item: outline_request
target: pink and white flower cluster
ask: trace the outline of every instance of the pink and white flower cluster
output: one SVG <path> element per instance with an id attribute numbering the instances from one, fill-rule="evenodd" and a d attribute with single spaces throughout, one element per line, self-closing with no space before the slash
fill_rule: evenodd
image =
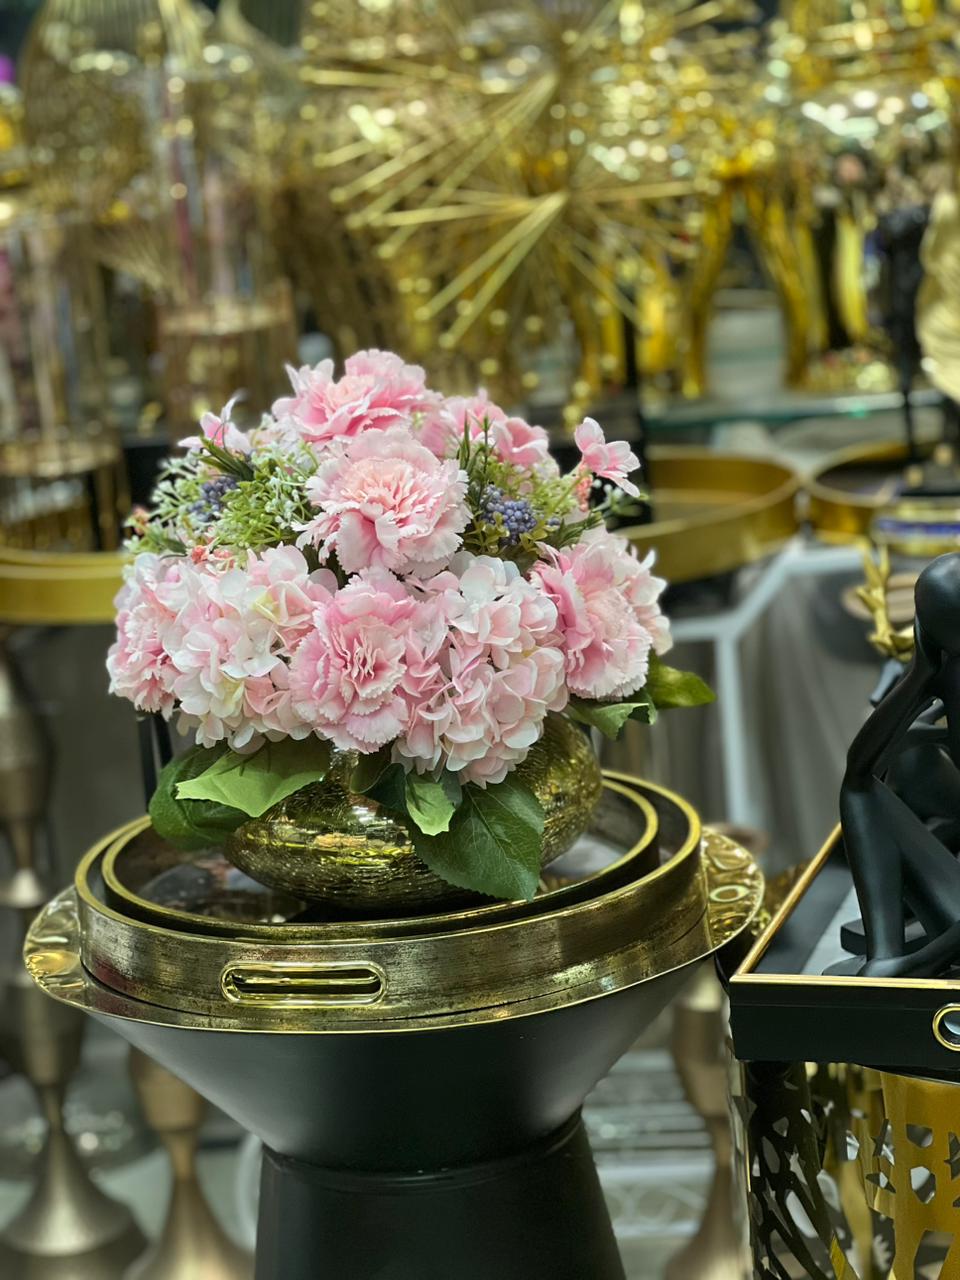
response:
<path id="1" fill-rule="evenodd" d="M 112 689 L 145 711 L 179 715 L 201 744 L 250 749 L 264 738 L 320 736 L 340 748 L 370 753 L 392 744 L 393 759 L 422 773 L 446 769 L 480 785 L 501 781 L 540 738 L 547 713 L 562 711 L 570 697 L 620 700 L 644 687 L 651 654 L 666 651 L 671 636 L 658 602 L 664 584 L 624 541 L 588 519 L 583 499 L 598 476 L 630 492 L 635 459 L 626 445 L 606 444 L 600 426 L 588 419 L 576 433 L 583 461 L 565 478 L 549 454 L 547 433 L 480 397 L 446 399 L 427 389 L 423 372 L 388 353 L 366 352 L 350 358 L 339 381 L 330 362 L 292 372 L 293 395 L 277 402 L 261 426 L 245 436 L 230 421 L 230 408 L 204 419 L 190 452 L 162 489 L 166 504 L 142 520 L 140 546 L 117 600 L 117 638 L 107 659 Z M 225 530 L 245 529 L 237 513 L 252 508 L 251 526 L 285 530 L 269 546 Z M 469 451 L 486 449 L 480 482 Z M 262 526 L 256 496 L 270 506 L 271 526 Z"/>

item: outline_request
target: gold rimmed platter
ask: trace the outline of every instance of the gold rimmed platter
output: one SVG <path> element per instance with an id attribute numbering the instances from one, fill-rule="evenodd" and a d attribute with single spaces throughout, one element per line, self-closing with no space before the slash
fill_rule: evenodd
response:
<path id="1" fill-rule="evenodd" d="M 216 1017 L 237 1006 L 257 1026 L 281 1025 L 293 1009 L 309 1008 L 331 1026 L 369 1021 L 374 1011 L 378 1018 L 412 1018 L 502 1006 L 566 984 L 578 985 L 600 955 L 632 950 L 635 966 L 654 972 L 661 953 L 683 939 L 705 938 L 710 928 L 698 823 L 692 809 L 660 788 L 648 790 L 665 834 L 659 850 L 659 865 L 645 871 L 623 846 L 607 876 L 588 872 L 579 883 L 561 886 L 528 903 L 498 904 L 436 917 L 411 917 L 388 921 L 295 922 L 270 926 L 238 926 L 218 934 L 148 923 L 107 905 L 97 863 L 112 839 L 93 849 L 77 871 L 76 890 L 85 969 L 112 991 L 149 1003 Z M 635 803 L 646 784 L 609 779 L 608 796 Z"/>
<path id="2" fill-rule="evenodd" d="M 326 936 L 409 931 L 411 916 L 376 920 L 346 919 L 316 907 L 312 912 L 306 903 L 258 883 L 233 866 L 220 850 L 180 854 L 154 833 L 147 818 L 125 825 L 81 871 L 81 876 L 107 905 L 138 920 L 181 930 L 272 939 L 282 925 L 282 937 L 313 936 L 322 923 Z M 536 900 L 539 909 L 552 909 L 578 897 L 588 881 L 590 890 L 610 887 L 624 876 L 653 871 L 660 861 L 658 812 L 651 800 L 637 790 L 611 778 L 604 781 L 604 793 L 587 835 L 549 867 Z M 503 919 L 525 904 L 490 902 L 479 906 L 415 916 L 418 933 Z M 684 839 L 695 833 L 689 815 L 676 814 L 673 819 Z M 94 886 L 102 879 L 102 892 Z"/>

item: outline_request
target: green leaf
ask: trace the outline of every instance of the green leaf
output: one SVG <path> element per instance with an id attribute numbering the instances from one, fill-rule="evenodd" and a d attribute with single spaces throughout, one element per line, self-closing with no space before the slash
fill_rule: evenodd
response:
<path id="1" fill-rule="evenodd" d="M 502 782 L 482 789 L 470 783 L 463 789 L 463 800 L 451 821 L 449 830 L 433 836 L 425 836 L 414 830 L 414 843 L 420 857 L 436 874 L 451 884 L 505 900 L 532 899 L 539 883 L 544 819 L 543 811 L 535 795 L 512 775 Z"/>
<path id="2" fill-rule="evenodd" d="M 391 747 L 387 745 L 375 753 L 367 754 L 360 754 L 350 776 L 350 787 L 355 793 L 366 794 L 374 787 L 391 764 Z"/>
<path id="3" fill-rule="evenodd" d="M 650 725 L 655 722 L 657 710 L 648 692 L 645 688 L 628 700 L 619 702 L 605 702 L 588 700 L 573 696 L 567 704 L 566 713 L 569 718 L 597 729 L 611 740 L 616 740 L 627 720 L 634 719 Z"/>
<path id="4" fill-rule="evenodd" d="M 385 807 L 405 815 L 406 811 L 406 772 L 401 764 L 388 764 L 375 783 L 366 790 L 365 794 Z"/>
<path id="5" fill-rule="evenodd" d="M 220 845 L 229 834 L 247 820 L 247 815 L 238 809 L 218 802 L 182 800 L 177 798 L 177 786 L 206 771 L 227 750 L 221 746 L 212 749 L 197 747 L 170 761 L 160 772 L 156 789 L 149 805 L 149 814 L 155 830 L 161 837 L 183 850 L 197 850 Z"/>
<path id="6" fill-rule="evenodd" d="M 405 792 L 406 810 L 411 820 L 425 835 L 432 836 L 448 831 L 452 819 L 462 799 L 462 790 L 456 776 L 444 770 L 439 781 L 412 772 L 406 775 Z"/>
<path id="7" fill-rule="evenodd" d="M 204 773 L 178 784 L 176 795 L 181 800 L 203 800 L 216 801 L 240 810 L 252 817 L 259 817 L 287 796 L 324 777 L 330 765 L 330 745 L 314 737 L 300 741 L 285 739 L 275 743 L 269 742 L 253 754 L 245 756 L 231 750 L 225 751 Z"/>
<path id="8" fill-rule="evenodd" d="M 655 706 L 660 709 L 691 707 L 708 704 L 715 700 L 715 693 L 700 677 L 693 673 L 673 668 L 662 663 L 657 656 L 652 656 L 645 691 L 649 694 Z"/>

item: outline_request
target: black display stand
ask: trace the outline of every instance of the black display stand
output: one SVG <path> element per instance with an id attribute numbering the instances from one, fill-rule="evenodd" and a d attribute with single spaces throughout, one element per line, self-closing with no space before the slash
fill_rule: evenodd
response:
<path id="1" fill-rule="evenodd" d="M 415 1173 L 352 1172 L 327 1169 L 264 1151 L 255 1280 L 429 1280 L 624 1280 L 624 1274 L 587 1137 L 578 1113 L 565 1127 L 523 1150 L 481 1163 Z"/>

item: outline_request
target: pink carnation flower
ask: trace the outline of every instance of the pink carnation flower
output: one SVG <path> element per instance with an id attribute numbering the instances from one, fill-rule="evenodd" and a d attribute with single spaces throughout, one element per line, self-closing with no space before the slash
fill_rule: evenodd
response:
<path id="1" fill-rule="evenodd" d="M 402 734 L 408 726 L 416 685 L 405 684 L 410 667 L 430 661 L 424 650 L 432 635 L 437 645 L 444 635 L 437 610 L 426 611 L 398 579 L 388 573 L 375 571 L 356 577 L 315 613 L 315 629 L 306 636 L 293 656 L 288 678 L 297 714 L 340 748 L 370 753 Z"/>
<path id="2" fill-rule="evenodd" d="M 602 428 L 595 420 L 587 418 L 575 429 L 574 438 L 582 456 L 584 466 L 593 474 L 609 480 L 631 496 L 638 497 L 640 492 L 637 486 L 628 479 L 628 474 L 640 467 L 640 462 L 627 443 L 620 441 L 607 443 Z"/>
<path id="3" fill-rule="evenodd" d="M 626 541 L 600 529 L 588 531 L 580 542 L 561 551 L 550 550 L 549 560 L 536 563 L 531 572 L 556 604 L 566 659 L 567 686 L 574 694 L 591 699 L 622 699 L 639 690 L 646 682 L 650 652 L 665 653 L 671 642 L 668 622 L 660 610 L 659 597 L 666 583 L 652 574 L 653 553 L 641 561 Z"/>
<path id="4" fill-rule="evenodd" d="M 366 433 L 327 459 L 307 485 L 307 495 L 321 513 L 307 526 L 297 543 L 322 547 L 328 553 L 335 550 L 341 567 L 349 574 L 366 567 L 382 567 L 401 574 L 415 570 L 427 575 L 439 567 L 456 551 L 471 514 L 465 502 L 466 477 L 454 461 L 441 461 L 400 427 L 387 431 Z"/>
<path id="5" fill-rule="evenodd" d="M 556 465 L 549 453 L 549 436 L 542 427 L 529 424 L 521 418 L 508 416 L 505 411 L 487 398 L 485 392 L 472 398 L 454 397 L 447 399 L 440 409 L 426 418 L 419 434 L 419 441 L 439 457 L 450 457 L 456 454 L 466 426 L 474 440 L 482 437 L 484 419 L 489 423 L 489 439 L 494 450 L 502 460 L 516 466 L 541 473 L 545 470 L 556 471 Z"/>
<path id="6" fill-rule="evenodd" d="M 333 362 L 326 359 L 314 367 L 305 366 L 298 370 L 288 367 L 294 395 L 274 402 L 273 413 L 279 419 L 293 418 L 306 441 L 320 443 L 343 437 L 354 437 L 371 428 L 383 429 L 409 422 L 413 416 L 433 406 L 437 397 L 426 390 L 424 373 L 421 368 L 405 364 L 396 354 L 371 350 L 358 353 L 346 359 L 344 375 L 338 380 L 333 377 Z"/>

